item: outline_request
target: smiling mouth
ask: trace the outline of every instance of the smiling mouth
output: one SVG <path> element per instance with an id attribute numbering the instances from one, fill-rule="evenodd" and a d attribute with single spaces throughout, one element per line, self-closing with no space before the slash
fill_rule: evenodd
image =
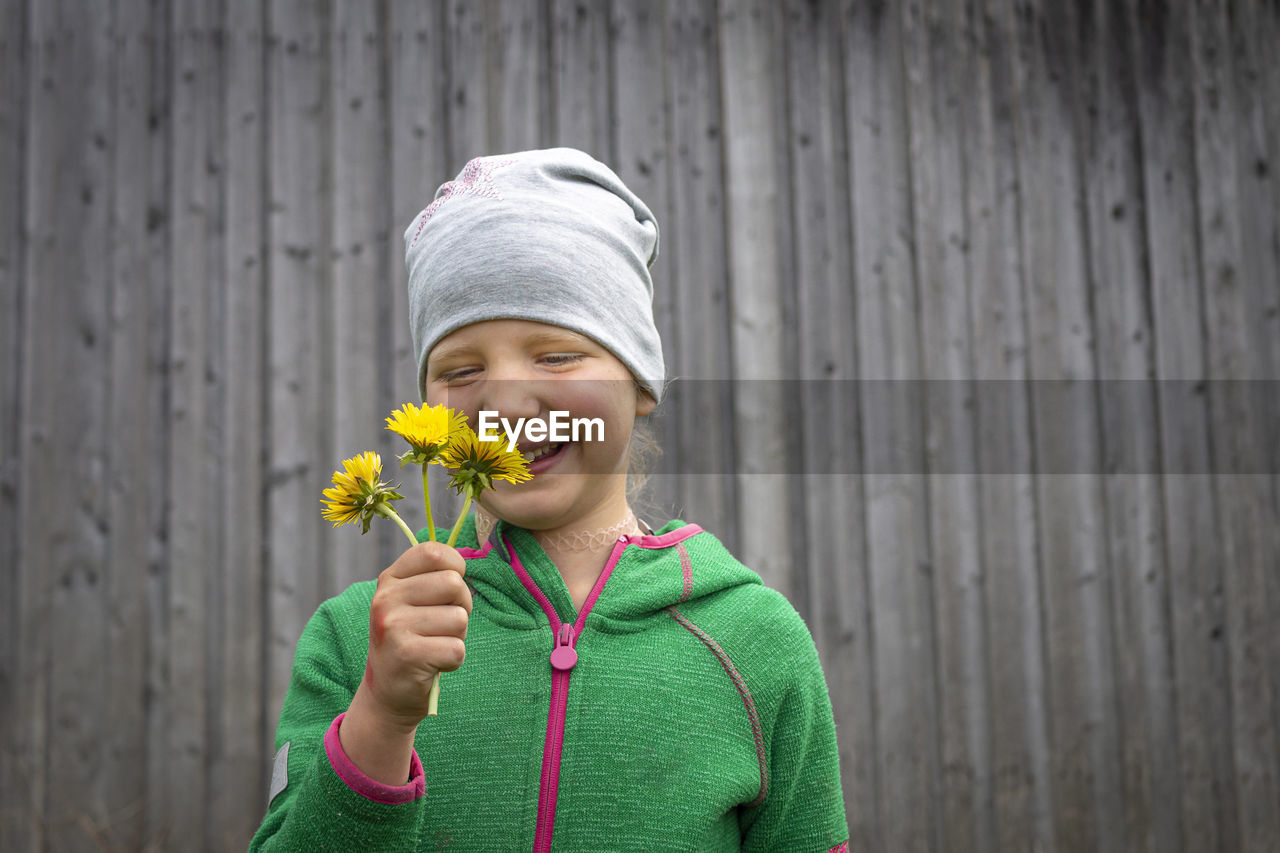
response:
<path id="1" fill-rule="evenodd" d="M 527 463 L 532 463 L 543 457 L 551 455 L 557 452 L 566 445 L 563 443 L 553 443 L 522 451 L 523 456 Z"/>

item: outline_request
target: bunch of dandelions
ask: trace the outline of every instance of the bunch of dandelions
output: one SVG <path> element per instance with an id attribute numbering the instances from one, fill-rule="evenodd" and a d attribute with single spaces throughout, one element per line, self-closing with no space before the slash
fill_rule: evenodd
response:
<path id="1" fill-rule="evenodd" d="M 506 449 L 501 441 L 481 441 L 466 422 L 466 416 L 442 405 L 428 407 L 407 403 L 386 418 L 387 428 L 404 438 L 411 448 L 400 456 L 401 466 L 412 463 L 421 466 L 428 534 L 431 541 L 436 541 L 428 484 L 428 472 L 430 464 L 439 464 L 449 469 L 452 487 L 466 498 L 448 539 L 447 546 L 454 546 L 472 502 L 486 489 L 493 488 L 497 479 L 516 484 L 532 478 L 522 453 Z M 337 526 L 360 519 L 364 534 L 374 516 L 390 518 L 398 524 L 413 546 L 418 543 L 417 537 L 390 504 L 404 496 L 381 481 L 381 459 L 377 453 L 367 451 L 343 462 L 344 470 L 334 472 L 332 487 L 324 490 L 323 516 Z M 440 676 L 437 671 L 428 697 L 428 716 L 437 716 Z"/>
<path id="2" fill-rule="evenodd" d="M 442 405 L 430 406 L 406 403 L 399 409 L 394 410 L 386 420 L 387 429 L 401 436 L 411 448 L 400 456 L 400 465 L 417 464 L 421 466 L 422 482 L 427 528 L 430 541 L 436 541 L 435 525 L 431 509 L 428 482 L 429 466 L 440 462 L 442 453 L 449 444 L 451 439 L 465 432 L 471 432 L 466 416 Z M 464 508 L 448 543 L 451 547 L 456 539 L 456 532 L 465 513 Z"/>

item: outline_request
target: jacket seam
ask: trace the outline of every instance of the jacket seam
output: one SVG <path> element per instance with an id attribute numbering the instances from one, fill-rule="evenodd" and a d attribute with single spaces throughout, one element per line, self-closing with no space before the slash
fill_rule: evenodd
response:
<path id="1" fill-rule="evenodd" d="M 665 609 L 675 621 L 695 636 L 711 651 L 733 683 L 741 698 L 750 724 L 760 773 L 760 787 L 757 795 L 747 806 L 752 807 L 759 806 L 765 801 L 768 791 L 768 765 L 762 725 L 750 688 L 724 649 L 708 634 L 672 605 Z"/>
<path id="2" fill-rule="evenodd" d="M 688 600 L 691 596 L 693 587 L 692 574 L 692 567 L 690 557 L 684 543 L 680 542 L 676 546 L 680 561 L 682 570 L 682 593 L 677 603 L 681 604 Z"/>

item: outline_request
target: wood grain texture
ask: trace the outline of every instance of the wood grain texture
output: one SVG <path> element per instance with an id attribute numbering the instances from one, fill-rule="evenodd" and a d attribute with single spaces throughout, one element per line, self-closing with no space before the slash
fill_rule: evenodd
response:
<path id="1" fill-rule="evenodd" d="M 295 0 L 268 6 L 267 88 L 272 104 L 266 139 L 269 196 L 267 222 L 267 295 L 266 400 L 266 476 L 264 500 L 270 520 L 267 529 L 267 715 L 277 719 L 288 684 L 293 650 L 308 616 L 321 599 L 321 580 L 327 567 L 323 555 L 332 539 L 318 512 L 320 494 L 334 468 L 329 433 L 330 406 L 326 381 L 328 317 L 323 312 L 331 291 L 331 269 L 325 254 L 328 246 L 327 219 L 333 186 L 327 172 L 329 149 L 326 6 L 307 0 Z"/>
<path id="2" fill-rule="evenodd" d="M 360 451 L 384 448 L 385 418 L 391 408 L 383 397 L 381 377 L 391 359 L 383 344 L 378 314 L 387 294 L 379 286 L 389 278 L 389 260 L 383 247 L 388 228 L 382 190 L 389 182 L 383 123 L 387 117 L 381 103 L 384 30 L 375 5 L 362 2 L 335 3 L 330 37 L 330 125 L 325 134 L 333 140 L 334 151 L 326 167 L 332 170 L 333 202 L 330 209 L 329 244 L 325 253 L 332 277 L 331 303 L 324 310 L 329 326 L 324 357 L 331 363 L 325 395 L 330 402 L 331 431 L 329 453 L 334 467 Z M 365 537 L 337 537 L 325 548 L 329 571 L 321 595 L 332 596 L 356 581 L 376 577 L 381 568 Z M 415 483 L 413 468 L 400 469 L 395 457 L 403 450 L 392 444 L 390 452 L 382 454 L 385 481 Z M 401 502 L 402 513 L 416 528 L 425 524 L 425 514 L 418 500 Z"/>
<path id="3" fill-rule="evenodd" d="M 159 708 L 165 731 L 159 747 L 164 753 L 164 820 L 156 829 L 169 844 L 184 834 L 206 841 L 210 828 L 204 804 L 211 795 L 207 771 L 211 750 L 209 731 L 211 700 L 203 686 L 211 683 L 210 640 L 221 604 L 212 596 L 210 565 L 219 565 L 216 505 L 212 500 L 223 488 L 217 439 L 222 413 L 217 406 L 217 371 L 211 297 L 222 272 L 214 260 L 221 252 L 218 188 L 210 169 L 220 156 L 215 140 L 221 108 L 220 77 L 212 34 L 221 23 L 211 20 L 213 9 L 196 1 L 176 4 L 171 11 L 173 62 L 170 66 L 173 170 L 168 185 L 168 208 L 171 212 L 169 334 L 168 461 L 168 555 L 165 596 L 164 679 Z"/>
<path id="4" fill-rule="evenodd" d="M 1137 90 L 1144 194 L 1144 215 L 1157 375 L 1167 381 L 1157 384 L 1162 465 L 1167 470 L 1208 472 L 1210 428 L 1205 384 L 1206 372 L 1198 242 L 1186 237 L 1196 232 L 1196 210 L 1191 65 L 1174 58 L 1190 54 L 1189 20 L 1157 5 L 1130 3 L 1135 30 L 1131 43 L 1139 78 Z M 1176 723 L 1181 849 L 1239 849 L 1238 830 L 1233 808 L 1235 781 L 1231 767 L 1231 734 L 1227 726 L 1204 726 L 1203 721 L 1230 717 L 1221 591 L 1221 560 L 1212 477 L 1173 473 L 1162 478 L 1164 530 L 1162 562 L 1167 565 L 1174 682 L 1177 690 Z M 1139 28 L 1159 38 L 1142 37 Z"/>
<path id="5" fill-rule="evenodd" d="M 1236 815 L 1240 829 L 1241 850 L 1267 850 L 1280 844 L 1280 814 L 1274 807 L 1280 795 L 1280 749 L 1273 721 L 1277 674 L 1270 658 L 1268 585 L 1277 565 L 1273 537 L 1266 527 L 1266 502 L 1272 479 L 1261 475 L 1265 442 L 1275 442 L 1275 429 L 1263 428 L 1249 384 L 1229 380 L 1258 379 L 1264 367 L 1251 340 L 1251 296 L 1258 286 L 1249 278 L 1257 267 L 1247 261 L 1244 215 L 1240 211 L 1240 183 L 1247 168 L 1238 160 L 1239 138 L 1246 131 L 1231 119 L 1238 107 L 1227 10 L 1221 2 L 1196 4 L 1191 23 L 1197 191 L 1201 244 L 1200 275 L 1207 322 L 1206 353 L 1212 433 L 1209 450 L 1215 469 L 1230 472 L 1214 478 L 1223 559 L 1222 583 L 1230 690 L 1234 771 L 1237 787 Z"/>
<path id="6" fill-rule="evenodd" d="M 609 151 L 611 133 L 610 86 L 610 54 L 609 15 L 593 11 L 580 0 L 550 0 L 550 110 L 555 118 L 550 132 L 556 143 L 576 147 L 589 153 Z"/>
<path id="7" fill-rule="evenodd" d="M 23 358 L 31 437 L 24 450 L 24 492 L 38 518 L 50 519 L 33 543 L 22 582 L 42 587 L 48 668 L 44 684 L 47 717 L 41 761 L 46 767 L 30 781 L 43 787 L 43 843 L 58 849 L 91 849 L 107 820 L 105 796 L 112 768 L 96 725 L 80 709 L 93 706 L 107 691 L 107 616 L 103 598 L 107 578 L 100 556 L 107 540 L 107 377 L 101 366 L 108 361 L 111 343 L 107 318 L 111 290 L 109 226 L 113 194 L 111 172 L 113 75 L 95 73 L 111 56 L 112 27 L 109 8 L 97 7 L 80 32 L 61 26 L 66 9 L 43 10 L 32 19 L 36 29 L 44 25 L 49 60 L 50 136 L 35 158 L 47 162 L 55 191 L 42 199 L 43 252 L 32 254 L 29 300 L 42 331 Z M 80 288 L 58 287 L 55 283 L 80 281 Z"/>
<path id="8" fill-rule="evenodd" d="M 921 236 L 914 250 L 919 299 L 925 452 L 927 529 L 932 582 L 930 595 L 937 704 L 941 836 L 960 849 L 987 850 L 993 847 L 991 744 L 982 566 L 980 553 L 977 480 L 970 472 L 975 470 L 976 434 L 971 338 L 964 137 L 954 130 L 961 123 L 964 79 L 955 72 L 968 33 L 960 4 L 903 4 L 905 91 L 910 134 L 913 231 Z"/>
<path id="9" fill-rule="evenodd" d="M 723 117 L 725 131 L 726 233 L 730 286 L 738 296 L 730 305 L 730 334 L 735 394 L 739 528 L 742 543 L 755 555 L 753 566 L 770 585 L 788 594 L 791 590 L 791 560 L 786 548 L 792 534 L 786 494 L 767 472 L 785 470 L 785 400 L 778 379 L 786 376 L 781 275 L 785 249 L 780 236 L 785 187 L 781 184 L 778 116 L 782 108 L 778 69 L 781 8 L 775 4 L 754 0 L 746 3 L 721 2 L 718 7 Z"/>
<path id="10" fill-rule="evenodd" d="M 901 106 L 905 101 L 903 16 L 899 9 L 847 5 L 851 59 L 846 71 L 846 106 L 853 193 L 877 199 L 875 206 L 853 206 L 853 230 L 859 411 L 878 415 L 863 418 L 861 447 L 866 535 L 859 548 L 867 570 L 874 695 L 877 807 L 876 846 L 885 849 L 930 849 L 938 844 L 941 823 L 936 788 L 939 778 L 938 729 L 930 600 L 933 568 L 929 561 L 919 391 L 921 378 L 917 280 L 911 243 L 912 223 L 909 122 Z"/>
<path id="11" fill-rule="evenodd" d="M 221 254 L 226 286 L 213 288 L 213 298 L 220 302 L 221 327 L 214 331 L 220 341 L 222 430 L 219 440 L 224 475 L 236 488 L 223 488 L 220 499 L 220 562 L 214 578 L 222 608 L 214 639 L 213 676 L 220 688 L 211 722 L 214 748 L 209 775 L 211 793 L 209 847 L 227 849 L 247 847 L 255 815 L 260 816 L 268 782 L 262 770 L 262 755 L 272 751 L 274 723 L 263 704 L 267 638 L 262 582 L 268 564 L 264 558 L 267 524 L 261 449 L 267 424 L 261 382 L 266 362 L 266 258 L 263 250 L 268 196 L 265 183 L 266 87 L 266 5 L 256 2 L 242 5 L 225 20 L 226 33 L 222 51 L 225 100 L 220 131 L 225 174 L 224 191 L 225 229 Z"/>
<path id="12" fill-rule="evenodd" d="M 441 181 L 452 179 L 471 157 L 500 152 L 491 126 L 498 120 L 490 106 L 492 100 L 490 79 L 496 62 L 492 57 L 497 36 L 496 30 L 488 29 L 486 22 L 487 9 L 494 5 L 493 0 L 482 3 L 468 2 L 464 0 L 447 0 L 446 37 L 449 147 L 449 166 Z"/>
<path id="13" fill-rule="evenodd" d="M 1106 536 L 1100 472 L 1101 436 L 1097 428 L 1095 337 L 1090 303 L 1086 224 L 1081 207 L 1080 145 L 1072 125 L 1090 108 L 1080 74 L 1081 37 L 1073 10 L 1054 4 L 1019 9 L 1014 67 L 1021 91 L 1015 122 L 1022 207 L 1020 234 L 1024 256 L 1024 288 L 1028 333 L 1034 468 L 1045 475 L 1037 479 L 1044 635 L 1049 657 L 1050 737 L 1056 845 L 1061 849 L 1119 850 L 1123 847 L 1112 631 L 1109 613 L 1112 580 L 1103 545 Z"/>
<path id="14" fill-rule="evenodd" d="M 1274 438 L 1280 409 L 1280 72 L 1268 53 L 1280 32 L 1280 8 L 1267 0 L 1051 3 L 1047 0 L 751 0 L 483 0 L 308 0 L 45 2 L 0 3 L 0 323 L 0 712 L 0 849 L 22 851 L 243 849 L 263 812 L 277 718 L 299 633 L 321 599 L 389 564 L 405 547 L 392 524 L 363 537 L 320 519 L 319 494 L 344 456 L 376 448 L 418 523 L 417 473 L 395 467 L 400 447 L 381 419 L 418 393 L 407 315 L 402 233 L 472 156 L 560 144 L 584 148 L 611 165 L 657 214 L 662 232 L 654 301 L 672 387 L 653 421 L 663 448 L 645 518 L 697 520 L 792 601 L 810 626 L 829 681 L 852 849 L 874 851 L 1269 851 L 1280 845 L 1280 447 Z M 439 477 L 431 484 L 437 519 L 451 522 L 460 503 Z"/>
<path id="15" fill-rule="evenodd" d="M 1026 638 L 1042 637 L 1041 579 L 1037 569 L 1038 542 L 1037 499 L 1031 461 L 1030 396 L 1021 242 L 1017 239 L 1019 206 L 1014 115 L 1015 94 L 1011 28 L 1003 4 L 969 3 L 966 17 L 976 40 L 975 49 L 963 59 L 960 73 L 972 83 L 972 101 L 960 120 L 960 132 L 965 142 L 965 163 L 974 380 L 978 389 L 976 447 L 980 478 L 979 512 L 987 626 L 994 848 L 998 850 L 1052 849 L 1052 778 L 1049 768 L 1047 662 L 1043 644 Z"/>
<path id="16" fill-rule="evenodd" d="M 30 674 L 23 665 L 21 649 L 24 636 L 22 564 L 19 558 L 22 519 L 20 498 L 23 432 L 23 359 L 26 345 L 25 296 L 27 236 L 26 232 L 27 148 L 31 114 L 26 103 L 33 75 L 26 3 L 9 3 L 0 8 L 0 78 L 12 82 L 0 91 L 0 186 L 4 189 L 0 209 L 0 463 L 0 582 L 9 593 L 4 601 L 0 632 L 0 713 L 12 722 L 0 732 L 0 793 L 6 805 L 0 807 L 0 848 L 21 850 L 30 841 L 29 813 L 22 808 L 27 799 L 23 768 L 30 762 L 28 735 L 33 724 L 20 714 L 30 708 L 21 693 L 20 675 Z"/>
<path id="17" fill-rule="evenodd" d="M 733 397 L 725 200 L 722 179 L 724 165 L 720 65 L 714 0 L 670 5 L 667 38 L 670 174 L 669 220 L 659 226 L 669 277 L 655 279 L 655 299 L 671 303 L 671 332 L 662 340 L 670 368 L 669 399 L 654 418 L 663 425 L 658 437 L 664 451 L 652 491 L 665 495 L 669 516 L 685 517 L 695 508 L 704 528 L 727 538 L 737 538 L 738 509 L 733 481 L 733 447 L 722 438 L 732 432 Z M 691 460 L 701 460 L 703 464 L 690 472 Z"/>
<path id="18" fill-rule="evenodd" d="M 1113 610 L 1118 708 L 1121 732 L 1125 850 L 1175 850 L 1178 845 L 1177 821 L 1178 775 L 1171 759 L 1176 753 L 1172 661 L 1168 645 L 1168 574 L 1158 544 L 1164 539 L 1160 478 L 1144 473 L 1159 470 L 1155 396 L 1145 379 L 1155 375 L 1149 282 L 1143 268 L 1145 242 L 1139 211 L 1143 205 L 1138 126 L 1128 118 L 1136 112 L 1136 65 L 1132 60 L 1131 21 L 1122 6 L 1100 2 L 1084 12 L 1090 23 L 1085 29 L 1100 47 L 1084 71 L 1088 104 L 1078 131 L 1085 143 L 1085 183 L 1098 370 L 1104 382 L 1100 405 L 1109 561 L 1113 572 Z"/>
<path id="19" fill-rule="evenodd" d="M 420 403 L 417 360 L 409 328 L 404 232 L 430 202 L 439 186 L 457 174 L 449 155 L 450 130 L 447 2 L 420 3 L 415 0 L 398 0 L 390 5 L 386 25 L 387 53 L 384 59 L 387 91 L 383 94 L 389 147 L 390 189 L 383 194 L 389 207 L 386 272 L 376 289 L 381 310 L 378 330 L 388 357 L 377 366 L 385 414 L 406 402 Z M 433 513 L 444 519 L 454 518 L 459 504 L 442 477 L 432 479 L 431 494 Z M 380 566 L 389 566 L 407 545 L 399 530 L 382 530 L 380 535 Z M 402 452 L 403 441 L 383 430 L 381 448 L 385 460 Z"/>
<path id="20" fill-rule="evenodd" d="M 792 476 L 792 505 L 803 508 L 794 526 L 795 602 L 814 634 L 829 682 L 833 707 L 841 709 L 841 761 L 857 770 L 845 776 L 844 798 L 851 825 L 851 846 L 866 846 L 858 817 L 875 795 L 867 763 L 853 759 L 874 749 L 872 694 L 860 687 L 873 679 L 870 638 L 863 621 L 867 612 L 867 575 L 852 546 L 865 538 L 863 494 L 854 472 L 858 463 L 856 391 L 857 351 L 850 329 L 855 320 L 847 147 L 844 117 L 841 9 L 836 5 L 786 4 L 787 118 L 793 233 L 792 265 L 796 279 L 808 283 L 795 291 L 795 369 L 789 373 L 800 381 L 793 403 L 808 416 L 791 433 L 801 438 L 801 453 Z"/>
<path id="21" fill-rule="evenodd" d="M 102 846 L 143 850 L 147 843 L 148 763 L 138 757 L 146 755 L 150 733 L 147 727 L 148 660 L 152 639 L 148 604 L 157 547 L 163 534 L 163 486 L 157 482 L 164 468 L 151 463 L 165 439 L 164 380 L 158 368 L 165 359 L 156 356 L 166 339 L 165 292 L 159 289 L 157 233 L 150 215 L 164 186 L 152 178 L 151 157 L 165 148 L 149 127 L 152 52 L 158 23 L 144 3 L 124 3 L 117 7 L 113 43 L 119 69 L 114 78 L 115 133 L 110 177 L 114 188 L 111 217 L 110 359 L 105 366 L 110 390 L 106 430 L 110 438 L 107 477 L 109 483 L 104 602 L 108 621 L 105 653 L 110 675 L 104 706 L 106 719 L 133 723 L 111 727 L 103 739 L 110 769 L 103 792 Z"/>

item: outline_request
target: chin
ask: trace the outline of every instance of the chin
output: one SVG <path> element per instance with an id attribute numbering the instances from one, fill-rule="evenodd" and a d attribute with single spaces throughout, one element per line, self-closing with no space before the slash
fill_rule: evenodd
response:
<path id="1" fill-rule="evenodd" d="M 499 489 L 486 493 L 484 505 L 487 512 L 511 524 L 530 530 L 550 530 L 571 525 L 588 516 L 601 504 L 619 497 L 625 502 L 625 476 L 609 477 L 607 483 L 600 482 L 604 475 L 546 475 L 540 484 L 537 478 L 532 482 L 517 485 L 500 484 Z"/>

